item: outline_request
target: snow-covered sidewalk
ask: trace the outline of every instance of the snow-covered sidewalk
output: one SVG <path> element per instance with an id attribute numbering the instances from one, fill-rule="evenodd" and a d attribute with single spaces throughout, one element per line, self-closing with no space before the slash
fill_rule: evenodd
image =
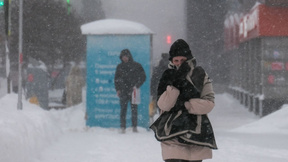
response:
<path id="1" fill-rule="evenodd" d="M 86 128 L 84 118 L 85 110 L 85 106 L 81 104 L 64 110 L 57 110 L 45 111 L 36 106 L 23 101 L 23 111 L 16 110 L 17 106 L 17 98 L 16 94 L 9 94 L 0 99 L 0 144 L 0 162 L 57 162 L 153 162 L 162 162 L 161 154 L 160 143 L 155 140 L 153 132 L 139 127 L 139 133 L 132 133 L 132 130 L 128 129 L 126 134 L 119 134 L 117 129 L 93 128 Z M 288 105 L 283 106 L 280 110 L 270 115 L 260 119 L 241 105 L 233 97 L 228 94 L 216 94 L 216 106 L 209 116 L 213 125 L 217 142 L 219 149 L 213 151 L 214 157 L 206 162 L 255 162 L 259 161 L 264 162 L 288 162 L 288 142 L 287 138 L 288 132 Z"/>

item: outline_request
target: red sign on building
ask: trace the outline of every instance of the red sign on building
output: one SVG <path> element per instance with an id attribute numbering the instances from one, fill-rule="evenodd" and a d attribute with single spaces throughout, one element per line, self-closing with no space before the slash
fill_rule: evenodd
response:
<path id="1" fill-rule="evenodd" d="M 240 20 L 239 22 L 235 21 L 235 16 L 230 15 L 225 21 L 225 35 L 224 33 L 225 39 L 225 49 L 228 50 L 233 49 L 233 47 L 237 47 L 238 42 L 244 42 L 251 39 L 264 36 L 288 36 L 288 7 L 282 7 L 268 6 L 263 4 L 259 4 L 261 5 L 256 6 L 248 13 L 238 18 Z"/>
<path id="2" fill-rule="evenodd" d="M 271 70 L 283 70 L 284 68 L 284 63 L 280 62 L 272 62 L 271 65 Z"/>

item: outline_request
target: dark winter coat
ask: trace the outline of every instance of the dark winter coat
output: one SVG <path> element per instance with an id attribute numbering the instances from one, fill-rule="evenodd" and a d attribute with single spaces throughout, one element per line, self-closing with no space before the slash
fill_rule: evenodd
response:
<path id="1" fill-rule="evenodd" d="M 157 90 L 160 79 L 164 71 L 168 69 L 168 65 L 169 61 L 168 58 L 163 58 L 159 63 L 159 65 L 158 66 L 154 68 L 151 79 L 150 92 L 151 96 L 156 100 L 157 96 Z"/>
<path id="2" fill-rule="evenodd" d="M 163 159 L 174 159 L 197 160 L 201 160 L 213 157 L 212 156 L 211 148 L 216 149 L 217 148 L 212 127 L 207 115 L 207 113 L 211 111 L 214 106 L 214 94 L 211 82 L 202 67 L 194 67 L 191 60 L 188 65 L 192 68 L 191 69 L 187 76 L 183 79 L 179 79 L 179 77 L 175 77 L 177 72 L 175 68 L 168 69 L 163 74 L 158 87 L 158 106 L 163 112 L 157 120 L 150 127 L 155 133 L 156 139 L 162 142 L 162 149 Z"/>
<path id="3" fill-rule="evenodd" d="M 146 75 L 142 65 L 134 61 L 132 56 L 130 53 L 126 54 L 128 53 L 124 54 L 129 57 L 129 61 L 127 63 L 123 62 L 121 58 L 124 56 L 122 55 L 120 55 L 120 59 L 122 62 L 117 66 L 114 79 L 114 83 L 116 91 L 120 91 L 121 92 L 120 96 L 126 95 L 127 96 L 131 95 L 134 86 L 136 86 L 138 88 L 143 84 L 146 79 Z"/>

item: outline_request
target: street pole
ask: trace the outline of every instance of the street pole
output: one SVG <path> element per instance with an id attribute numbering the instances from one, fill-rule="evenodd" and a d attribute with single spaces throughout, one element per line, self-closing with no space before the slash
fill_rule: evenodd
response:
<path id="1" fill-rule="evenodd" d="M 23 31 L 23 0 L 19 0 L 19 60 L 18 71 L 19 76 L 18 85 L 18 101 L 17 108 L 18 110 L 22 110 L 22 79 L 22 67 L 23 57 L 22 48 L 23 39 L 22 41 Z"/>
<path id="2" fill-rule="evenodd" d="M 10 63 L 9 54 L 8 41 L 8 37 L 6 34 L 5 43 L 5 61 L 6 69 L 7 85 L 7 93 L 9 94 L 11 93 L 10 86 L 11 88 L 10 84 L 11 82 L 9 74 L 10 74 Z"/>
<path id="3" fill-rule="evenodd" d="M 10 66 L 9 51 L 8 38 L 10 35 L 10 19 L 11 21 L 10 14 L 11 16 L 10 11 L 11 13 L 10 6 L 11 0 L 4 0 L 4 4 L 5 4 L 4 8 L 5 30 L 5 56 L 6 60 L 5 61 L 6 69 L 7 85 L 7 93 L 10 94 L 10 86 L 11 88 L 10 84 L 11 82 L 9 74 L 10 74 Z"/>

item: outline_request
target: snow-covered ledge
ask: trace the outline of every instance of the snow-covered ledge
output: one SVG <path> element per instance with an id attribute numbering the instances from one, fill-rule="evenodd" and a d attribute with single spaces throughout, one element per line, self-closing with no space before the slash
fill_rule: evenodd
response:
<path id="1" fill-rule="evenodd" d="M 142 24 L 135 22 L 126 20 L 116 19 L 102 19 L 104 20 L 100 20 L 88 23 L 81 26 L 81 28 L 82 34 L 87 35 L 97 35 L 116 34 L 129 34 L 127 35 L 134 34 L 153 34 L 153 32 L 148 28 Z"/>

